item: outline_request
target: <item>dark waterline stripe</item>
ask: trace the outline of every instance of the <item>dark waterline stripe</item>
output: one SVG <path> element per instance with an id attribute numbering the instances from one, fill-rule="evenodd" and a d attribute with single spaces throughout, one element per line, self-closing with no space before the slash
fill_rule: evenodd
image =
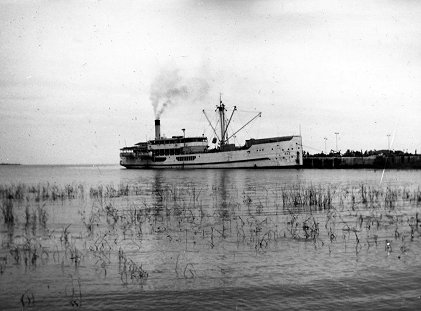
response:
<path id="1" fill-rule="evenodd" d="M 154 165 L 156 164 L 148 165 L 129 165 L 131 166 L 121 165 L 127 167 L 125 168 L 136 167 L 149 167 L 154 166 L 154 168 L 157 167 L 178 167 L 193 166 L 214 165 L 224 164 L 241 163 L 247 162 L 258 161 L 270 160 L 271 159 L 267 157 L 265 158 L 260 158 L 252 159 L 240 160 L 230 161 L 216 162 L 196 163 L 190 163 L 174 164 L 170 164 Z M 272 166 L 267 166 L 270 167 Z"/>

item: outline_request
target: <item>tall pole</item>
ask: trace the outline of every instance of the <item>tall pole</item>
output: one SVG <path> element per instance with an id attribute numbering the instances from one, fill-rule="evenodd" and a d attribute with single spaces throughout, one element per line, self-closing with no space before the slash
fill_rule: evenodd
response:
<path id="1" fill-rule="evenodd" d="M 185 128 L 182 129 L 183 133 L 183 155 L 185 152 Z"/>
<path id="2" fill-rule="evenodd" d="M 326 145 L 327 141 L 327 137 L 324 137 L 325 145 L 325 154 L 327 154 L 327 146 Z"/>
<path id="3" fill-rule="evenodd" d="M 220 146 L 224 145 L 227 139 L 226 139 L 225 135 L 226 129 L 225 110 L 225 106 L 222 102 L 222 96 L 220 93 L 220 104 L 217 108 L 218 112 L 219 110 L 220 119 L 221 137 Z"/>
<path id="4" fill-rule="evenodd" d="M 335 132 L 336 138 L 336 152 L 338 152 L 338 138 L 339 132 Z"/>
<path id="5" fill-rule="evenodd" d="M 388 140 L 388 150 L 390 153 L 390 138 L 391 134 L 387 134 Z"/>

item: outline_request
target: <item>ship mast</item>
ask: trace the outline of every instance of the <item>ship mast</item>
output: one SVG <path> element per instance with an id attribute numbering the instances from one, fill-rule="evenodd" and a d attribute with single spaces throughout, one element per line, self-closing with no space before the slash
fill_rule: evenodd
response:
<path id="1" fill-rule="evenodd" d="M 228 129 L 234 113 L 237 109 L 235 105 L 234 107 L 230 117 L 228 121 L 225 117 L 225 110 L 226 112 L 225 106 L 222 101 L 221 93 L 220 95 L 220 103 L 217 107 L 215 111 L 219 111 L 220 123 L 221 136 L 220 143 L 221 146 L 227 144 L 229 144 Z"/>
<path id="2" fill-rule="evenodd" d="M 225 123 L 225 110 L 226 112 L 225 106 L 222 102 L 221 93 L 220 96 L 220 102 L 218 107 L 217 105 L 216 111 L 219 111 L 220 123 L 220 131 L 221 135 L 220 144 L 221 146 L 225 144 L 226 140 L 225 134 L 226 130 Z"/>
<path id="3" fill-rule="evenodd" d="M 227 120 L 225 117 L 225 110 L 226 112 L 225 106 L 222 101 L 222 96 L 220 93 L 220 102 L 215 111 L 218 111 L 220 120 L 220 138 L 218 137 L 216 129 L 213 126 L 205 112 L 205 110 L 202 110 L 202 111 L 215 134 L 219 139 L 219 144 L 221 148 L 224 145 L 229 144 L 229 139 L 231 138 L 245 127 L 250 123 L 256 119 L 256 118 L 261 116 L 261 112 L 260 112 L 253 118 L 244 125 L 238 130 L 229 136 L 228 133 L 228 128 L 230 124 L 235 111 L 237 110 L 236 106 L 235 105 L 233 109 L 229 119 Z"/>

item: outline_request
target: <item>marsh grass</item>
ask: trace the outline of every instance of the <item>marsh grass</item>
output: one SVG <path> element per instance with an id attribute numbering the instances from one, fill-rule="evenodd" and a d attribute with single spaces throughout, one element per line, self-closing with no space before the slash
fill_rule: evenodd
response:
<path id="1" fill-rule="evenodd" d="M 51 201 L 64 200 L 68 200 L 75 199 L 80 197 L 83 198 L 85 192 L 83 184 L 71 184 L 61 185 L 46 183 L 41 183 L 33 185 L 29 185 L 22 183 L 17 184 L 0 185 L 0 198 L 5 199 L 5 198 L 20 201 L 27 199 L 30 200 L 34 200 L 37 202 Z"/>
<path id="2" fill-rule="evenodd" d="M 222 252 L 235 252 L 253 253 L 255 257 L 277 252 L 284 243 L 300 248 L 303 243 L 312 247 L 304 248 L 306 252 L 325 251 L 330 255 L 334 252 L 342 252 L 358 258 L 364 250 L 379 250 L 376 254 L 397 254 L 401 259 L 411 254 L 412 242 L 420 238 L 420 226 L 419 207 L 421 203 L 421 190 L 412 188 L 368 185 L 363 183 L 353 186 L 298 184 L 277 186 L 271 190 L 255 187 L 243 189 L 213 187 L 209 189 L 200 189 L 193 186 L 140 187 L 122 183 L 117 186 L 111 185 L 90 186 L 88 191 L 82 184 L 70 184 L 62 186 L 47 184 L 28 186 L 23 184 L 0 186 L 0 194 L 3 223 L 19 232 L 11 232 L 12 238 L 5 247 L 8 253 L 0 265 L 1 275 L 11 263 L 34 269 L 51 261 L 61 264 L 63 271 L 70 268 L 77 272 L 83 266 L 90 262 L 99 276 L 106 277 L 116 275 L 123 286 L 146 285 L 154 271 L 148 267 L 154 264 L 144 259 L 143 248 L 145 244 L 152 244 L 184 254 L 180 261 L 180 255 L 172 257 L 173 262 L 168 269 L 179 279 L 194 281 L 207 275 L 202 271 L 213 271 L 206 264 L 195 261 L 188 257 L 188 253 L 203 252 L 212 257 Z M 77 202 L 80 222 L 68 222 L 65 218 L 58 228 L 49 231 L 50 212 L 59 214 L 64 206 L 69 206 L 69 202 Z M 81 281 L 71 276 L 71 284 L 66 287 L 68 300 L 73 307 L 80 307 L 82 303 Z M 17 237 L 21 232 L 24 238 Z M 22 223 L 23 232 L 19 231 Z"/>
<path id="3" fill-rule="evenodd" d="M 35 297 L 33 292 L 29 290 L 27 290 L 21 295 L 20 300 L 20 301 L 22 309 L 23 310 L 26 308 L 32 308 L 35 304 Z"/>
<path id="4" fill-rule="evenodd" d="M 65 287 L 65 294 L 68 298 L 68 301 L 70 305 L 74 308 L 81 308 L 82 306 L 82 294 L 81 283 L 80 278 L 76 278 L 72 275 L 70 273 L 69 277 L 70 279 L 69 283 Z"/>
<path id="5" fill-rule="evenodd" d="M 129 279 L 133 283 L 142 283 L 147 280 L 148 276 L 149 276 L 148 272 L 143 269 L 141 263 L 140 265 L 133 261 L 132 259 L 128 258 L 124 251 L 120 248 L 118 252 L 118 264 L 120 277 L 123 285 L 127 286 Z"/>
<path id="6" fill-rule="evenodd" d="M 14 207 L 13 208 L 13 203 L 12 199 L 7 199 L 3 200 L 1 208 L 3 217 L 4 223 L 8 225 L 13 225 L 15 221 L 15 219 L 13 211 Z"/>

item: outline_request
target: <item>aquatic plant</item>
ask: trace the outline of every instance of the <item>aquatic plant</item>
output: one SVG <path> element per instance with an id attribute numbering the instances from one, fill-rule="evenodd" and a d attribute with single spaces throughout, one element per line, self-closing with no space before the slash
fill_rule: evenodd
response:
<path id="1" fill-rule="evenodd" d="M 60 242 L 65 244 L 66 246 L 69 242 L 69 232 L 68 230 L 71 225 L 70 223 L 69 225 L 68 225 L 64 228 L 63 229 L 62 233 L 59 239 L 60 239 Z"/>
<path id="2" fill-rule="evenodd" d="M 148 272 L 144 270 L 141 264 L 139 265 L 132 260 L 133 259 L 128 258 L 124 251 L 120 248 L 118 252 L 118 256 L 119 272 L 121 280 L 124 285 L 128 285 L 128 280 L 130 279 L 132 283 L 136 282 L 137 283 L 141 283 L 147 280 L 149 276 Z"/>
<path id="3" fill-rule="evenodd" d="M 70 279 L 70 285 L 66 285 L 65 289 L 65 293 L 69 298 L 69 303 L 72 307 L 76 307 L 78 308 L 82 307 L 82 295 L 80 278 L 74 279 L 73 275 L 69 275 Z M 70 293 L 67 292 L 70 291 Z"/>
<path id="4" fill-rule="evenodd" d="M 45 201 L 42 205 L 38 205 L 37 209 L 38 213 L 38 217 L 39 223 L 44 229 L 46 227 L 48 218 L 48 214 L 46 210 L 46 204 Z"/>
<path id="5" fill-rule="evenodd" d="M 13 225 L 15 221 L 15 219 L 13 211 L 13 203 L 12 199 L 5 199 L 7 200 L 3 200 L 1 208 L 3 216 L 4 222 L 4 223 L 9 225 Z"/>
<path id="6" fill-rule="evenodd" d="M 35 304 L 35 298 L 33 292 L 29 290 L 26 290 L 21 296 L 20 300 L 23 311 L 26 307 L 28 307 L 32 308 Z"/>
<path id="7" fill-rule="evenodd" d="M 71 273 L 82 273 L 89 269 L 99 278 L 107 278 L 111 282 L 116 279 L 124 286 L 154 284 L 163 280 L 148 277 L 155 272 L 177 274 L 173 281 L 194 284 L 225 273 L 229 276 L 233 267 L 224 267 L 219 261 L 235 262 L 235 256 L 252 256 L 258 262 L 277 255 L 280 249 L 287 247 L 307 254 L 339 256 L 358 259 L 368 254 L 373 257 L 389 255 L 404 260 L 413 256 L 415 246 L 420 237 L 419 203 L 421 199 L 421 190 L 415 187 L 370 185 L 366 183 L 347 185 L 315 184 L 280 184 L 268 189 L 257 186 L 236 189 L 233 184 L 224 189 L 220 187 L 198 188 L 193 185 L 168 185 L 158 188 L 154 185 L 138 187 L 129 183 L 116 185 L 84 186 L 80 184 L 57 185 L 52 184 L 1 186 L 0 190 L 2 215 L 5 223 L 11 224 L 9 232 L 2 245 L 6 255 L 0 263 L 0 275 L 12 265 L 21 266 L 32 272 L 44 265 L 53 263 L 60 268 L 64 277 Z M 65 301 L 74 307 L 82 306 L 81 280 L 73 275 L 67 282 Z M 151 245 L 162 251 L 162 262 L 150 262 L 145 253 L 150 252 Z M 80 213 L 69 218 L 59 217 L 68 208 L 75 208 Z M 209 256 L 209 260 L 198 260 L 190 254 Z"/>

